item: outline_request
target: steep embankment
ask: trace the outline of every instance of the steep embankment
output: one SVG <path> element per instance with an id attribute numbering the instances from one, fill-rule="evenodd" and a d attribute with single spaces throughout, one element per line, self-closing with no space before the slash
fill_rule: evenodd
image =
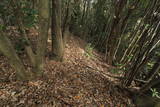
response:
<path id="1" fill-rule="evenodd" d="M 58 62 L 52 61 L 46 56 L 46 65 L 44 73 L 45 75 L 44 77 L 28 82 L 21 82 L 15 81 L 14 72 L 11 68 L 7 62 L 7 59 L 2 56 L 0 58 L 0 68 L 9 72 L 0 72 L 0 78 L 1 76 L 0 83 L 0 106 L 36 106 L 40 105 L 45 106 L 51 106 L 55 105 L 57 107 L 96 107 L 125 107 L 128 105 L 132 106 L 131 100 L 128 97 L 128 93 L 118 88 L 115 84 L 114 79 L 108 77 L 103 75 L 95 70 L 93 69 L 97 69 L 102 72 L 107 72 L 109 66 L 103 62 L 103 56 L 95 51 L 93 53 L 95 57 L 87 57 L 85 54 L 85 48 L 87 44 L 79 38 L 74 36 L 69 36 L 65 51 L 64 62 Z"/>

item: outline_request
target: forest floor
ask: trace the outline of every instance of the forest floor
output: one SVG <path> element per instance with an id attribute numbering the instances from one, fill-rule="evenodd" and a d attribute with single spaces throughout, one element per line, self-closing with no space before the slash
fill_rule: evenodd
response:
<path id="1" fill-rule="evenodd" d="M 67 43 L 65 49 L 64 62 L 57 62 L 50 60 L 46 54 L 46 60 L 45 65 L 44 76 L 31 81 L 25 82 L 16 81 L 15 76 L 15 72 L 10 66 L 7 59 L 2 55 L 0 57 L 0 107 L 35 107 L 39 106 L 46 107 L 133 107 L 133 105 L 130 96 L 129 98 L 129 93 L 125 91 L 118 87 L 118 80 L 109 77 L 104 73 L 110 74 L 109 70 L 110 66 L 106 64 L 103 60 L 103 55 L 95 51 L 94 49 L 92 57 L 85 55 L 85 48 L 88 44 L 76 36 L 70 35 Z M 22 55 L 21 57 L 23 58 L 25 63 L 26 57 Z M 50 47 L 47 48 L 50 49 Z"/>

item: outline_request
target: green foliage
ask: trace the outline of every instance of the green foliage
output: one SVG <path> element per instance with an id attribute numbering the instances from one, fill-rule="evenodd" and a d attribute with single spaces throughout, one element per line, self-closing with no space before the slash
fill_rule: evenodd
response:
<path id="1" fill-rule="evenodd" d="M 0 31 L 2 31 L 4 26 L 1 24 L 0 25 Z"/>
<path id="2" fill-rule="evenodd" d="M 92 45 L 92 44 L 89 43 L 85 48 L 85 54 L 88 58 L 89 57 L 93 58 L 94 57 L 93 53 L 93 49 L 94 49 Z"/>
<path id="3" fill-rule="evenodd" d="M 116 74 L 120 74 L 127 69 L 125 68 L 124 64 L 116 63 L 115 65 L 116 67 L 109 70 L 110 72 Z"/>
<path id="4" fill-rule="evenodd" d="M 122 74 L 122 69 L 120 68 L 113 68 L 108 71 L 114 74 Z"/>
<path id="5" fill-rule="evenodd" d="M 13 4 L 11 1 L 12 0 L 2 0 L 0 4 L 0 18 L 2 18 L 5 23 L 5 25 L 16 25 L 19 20 L 19 18 L 21 19 L 25 27 L 30 28 L 28 27 L 33 27 L 37 22 L 38 13 L 37 10 L 36 10 L 32 8 L 31 9 L 31 5 L 32 5 L 30 1 L 26 0 L 21 0 L 17 2 L 15 0 Z"/>
<path id="6" fill-rule="evenodd" d="M 36 10 L 28 8 L 23 8 L 24 18 L 24 22 L 26 27 L 32 27 L 37 23 L 38 19 L 38 12 Z"/>
<path id="7" fill-rule="evenodd" d="M 154 88 L 153 90 L 151 87 L 152 97 L 155 97 L 160 99 L 160 94 L 159 96 L 160 93 Z"/>
<path id="8" fill-rule="evenodd" d="M 29 28 L 35 26 L 36 23 L 37 25 L 38 19 L 38 11 L 30 7 L 32 5 L 31 2 L 25 0 L 22 0 L 16 4 L 19 5 L 20 11 L 19 11 L 21 14 L 21 18 L 23 21 L 25 27 Z"/>
<path id="9" fill-rule="evenodd" d="M 131 60 L 133 57 L 133 55 L 131 55 L 126 57 L 128 58 L 126 59 Z"/>
<path id="10" fill-rule="evenodd" d="M 150 69 L 153 67 L 154 63 L 155 62 L 151 61 L 147 63 L 147 68 Z"/>
<path id="11" fill-rule="evenodd" d="M 10 5 L 9 7 L 10 1 L 11 0 L 1 0 L 0 7 L 0 18 L 6 23 L 4 24 L 8 24 L 11 23 L 13 16 L 13 8 L 12 10 Z"/>

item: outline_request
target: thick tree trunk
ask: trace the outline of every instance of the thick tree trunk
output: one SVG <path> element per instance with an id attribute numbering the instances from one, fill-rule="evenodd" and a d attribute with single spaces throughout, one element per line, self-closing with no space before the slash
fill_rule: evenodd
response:
<path id="1" fill-rule="evenodd" d="M 25 47 L 24 45 L 27 54 L 32 64 L 32 66 L 35 66 L 35 55 L 32 49 L 31 44 L 27 36 L 23 22 L 23 19 L 21 19 L 25 16 L 24 15 L 20 10 L 21 8 L 18 4 L 17 6 L 16 2 L 13 0 L 12 1 L 11 3 L 13 8 L 15 8 L 14 11 L 14 15 L 16 16 L 16 21 L 18 28 L 18 29 L 20 32 L 22 36 L 25 41 Z M 18 7 L 16 8 L 14 7 Z"/>
<path id="2" fill-rule="evenodd" d="M 33 67 L 34 67 L 36 63 L 35 60 L 35 55 L 32 49 L 30 41 L 29 41 L 25 30 L 22 24 L 20 25 L 19 26 L 20 31 L 21 29 L 21 33 L 26 43 L 25 44 L 25 50 Z"/>
<path id="3" fill-rule="evenodd" d="M 52 7 L 53 5 L 52 12 L 52 54 L 55 60 L 61 61 L 63 60 L 64 50 L 63 40 L 62 36 L 61 23 L 61 0 L 52 0 Z"/>
<path id="4" fill-rule="evenodd" d="M 0 32 L 0 51 L 9 59 L 10 63 L 16 71 L 17 75 L 17 78 L 21 80 L 27 80 L 29 78 L 29 74 L 27 73 L 23 64 L 16 53 L 15 48 L 14 50 L 13 46 L 10 41 L 4 33 Z"/>
<path id="5" fill-rule="evenodd" d="M 47 48 L 48 31 L 49 25 L 49 0 L 39 0 L 39 35 L 37 47 L 37 51 L 36 62 L 36 71 L 37 73 L 41 73 L 41 72 L 43 69 L 45 60 L 44 60 L 46 48 Z"/>

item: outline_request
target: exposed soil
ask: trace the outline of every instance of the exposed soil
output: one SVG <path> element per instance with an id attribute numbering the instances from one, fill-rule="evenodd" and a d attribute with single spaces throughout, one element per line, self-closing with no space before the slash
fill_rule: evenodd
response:
<path id="1" fill-rule="evenodd" d="M 46 64 L 44 72 L 44 77 L 33 80 L 28 82 L 24 82 L 16 81 L 15 76 L 14 70 L 10 66 L 7 59 L 1 55 L 0 58 L 0 107 L 28 107 L 35 107 L 39 106 L 46 107 L 101 107 L 134 107 L 129 97 L 128 92 L 124 91 L 117 86 L 118 81 L 112 78 L 102 75 L 101 72 L 105 73 L 109 73 L 108 70 L 111 67 L 104 62 L 103 61 L 103 56 L 94 50 L 94 57 L 87 57 L 85 54 L 85 49 L 86 43 L 79 38 L 74 36 L 70 36 L 66 45 L 64 60 L 63 62 L 57 62 L 50 60 L 46 56 Z M 21 56 L 24 60 L 25 60 L 26 56 Z M 94 70 L 90 68 L 98 69 L 99 71 Z"/>

